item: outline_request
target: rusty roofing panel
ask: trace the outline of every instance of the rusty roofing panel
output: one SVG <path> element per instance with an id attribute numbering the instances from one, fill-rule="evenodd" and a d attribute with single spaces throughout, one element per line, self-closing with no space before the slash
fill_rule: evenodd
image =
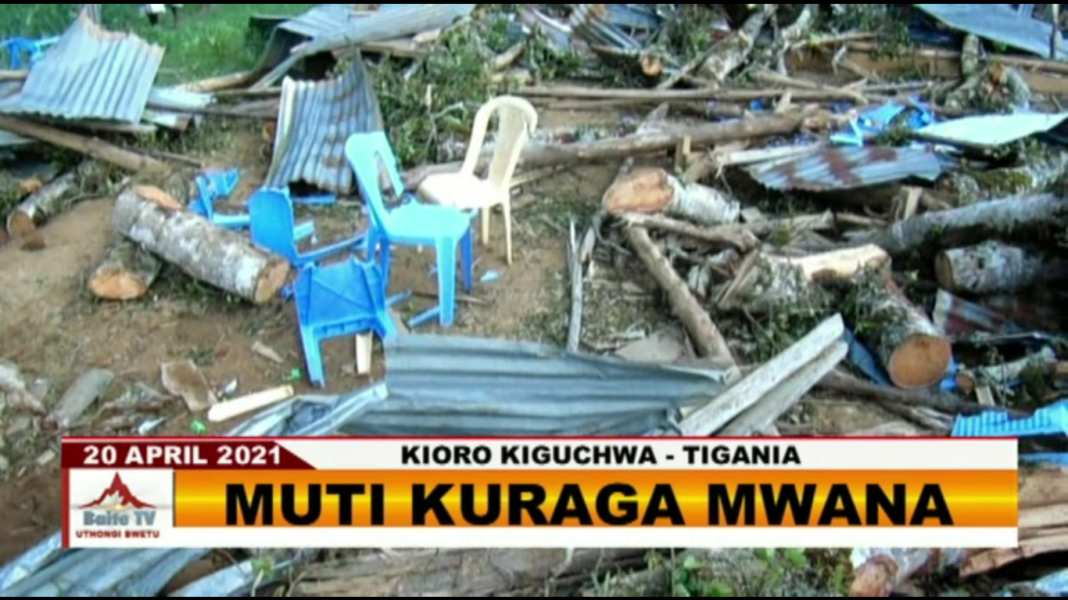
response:
<path id="1" fill-rule="evenodd" d="M 762 184 L 773 189 L 786 190 L 824 191 L 850 189 L 891 182 L 911 177 L 920 177 L 930 180 L 936 179 L 942 171 L 941 163 L 933 153 L 923 149 L 882 147 L 874 146 L 832 148 L 799 157 L 758 164 L 746 170 Z"/>
<path id="2" fill-rule="evenodd" d="M 19 94 L 0 100 L 0 112 L 11 114 L 38 114 L 69 119 L 96 119 L 135 123 L 140 121 L 162 61 L 164 50 L 133 35 L 106 31 L 82 13 L 60 39 L 32 68 Z"/>
<path id="3" fill-rule="evenodd" d="M 342 194 L 350 192 L 353 186 L 353 173 L 345 158 L 343 150 L 347 138 L 355 133 L 382 130 L 382 122 L 378 104 L 369 75 L 360 56 L 355 56 L 349 70 L 343 75 L 330 80 L 311 82 L 286 78 L 283 82 L 273 160 L 266 183 L 270 187 L 284 187 L 291 183 L 302 181 L 327 191 Z"/>

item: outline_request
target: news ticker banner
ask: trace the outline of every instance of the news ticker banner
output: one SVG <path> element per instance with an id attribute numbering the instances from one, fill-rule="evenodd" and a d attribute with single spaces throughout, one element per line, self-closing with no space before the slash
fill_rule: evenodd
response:
<path id="1" fill-rule="evenodd" d="M 697 439 L 677 438 L 501 439 L 207 438 L 177 439 L 75 438 L 62 441 L 63 539 L 65 547 L 109 547 L 198 548 L 207 546 L 351 548 L 518 547 L 1017 547 L 1017 441 L 991 439 Z"/>

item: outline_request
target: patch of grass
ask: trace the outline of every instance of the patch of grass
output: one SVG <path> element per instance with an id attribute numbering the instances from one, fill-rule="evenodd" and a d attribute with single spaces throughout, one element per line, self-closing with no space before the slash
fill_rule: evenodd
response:
<path id="1" fill-rule="evenodd" d="M 170 14 L 164 15 L 158 27 L 152 28 L 146 18 L 140 15 L 138 4 L 103 4 L 102 17 L 104 27 L 113 31 L 131 31 L 147 41 L 163 46 L 166 50 L 158 81 L 163 84 L 187 81 L 244 70 L 253 66 L 263 48 L 263 40 L 248 36 L 249 17 L 258 14 L 297 15 L 315 4 L 215 4 L 210 12 L 202 12 L 202 5 L 186 4 L 181 14 L 180 27 L 175 27 Z M 8 4 L 0 7 L 0 31 L 5 37 L 18 36 L 35 38 L 59 35 L 69 26 L 75 16 L 75 4 Z"/>

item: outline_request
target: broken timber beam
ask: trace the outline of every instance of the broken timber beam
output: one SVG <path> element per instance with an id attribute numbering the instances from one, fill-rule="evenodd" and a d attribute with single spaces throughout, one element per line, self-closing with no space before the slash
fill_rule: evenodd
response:
<path id="1" fill-rule="evenodd" d="M 661 213 L 670 216 L 683 217 L 704 225 L 717 225 L 738 222 L 741 210 L 740 203 L 715 189 L 694 183 L 685 184 L 662 168 L 639 168 L 617 179 L 605 193 L 602 205 L 607 213 L 617 216 L 626 213 L 654 214 Z"/>
<path id="2" fill-rule="evenodd" d="M 769 394 L 779 389 L 788 380 L 796 374 L 810 368 L 816 373 L 838 353 L 837 343 L 842 341 L 845 329 L 841 315 L 835 315 L 822 323 L 788 349 L 739 380 L 709 402 L 685 417 L 680 424 L 681 435 L 685 437 L 700 437 L 713 435 L 739 416 L 759 403 Z M 797 390 L 785 391 L 779 390 L 769 403 L 771 408 L 758 409 L 758 418 L 748 417 L 741 422 L 748 427 L 766 421 L 766 416 L 786 403 Z M 795 381 L 802 383 L 809 379 L 806 375 Z"/>
<path id="3" fill-rule="evenodd" d="M 727 246 L 732 247 L 742 252 L 747 252 L 754 249 L 760 245 L 760 240 L 745 225 L 730 225 L 708 228 L 661 215 L 649 214 L 628 213 L 621 215 L 621 219 L 629 225 L 636 226 L 673 233 L 718 246 Z"/>
<path id="4" fill-rule="evenodd" d="M 289 263 L 283 258 L 267 252 L 253 245 L 249 239 L 235 232 L 216 226 L 202 217 L 186 211 L 182 205 L 158 188 L 147 186 L 138 186 L 124 191 L 117 199 L 113 214 L 113 221 L 116 231 L 140 245 L 145 249 L 179 268 L 192 277 L 256 304 L 262 304 L 275 297 L 284 286 L 290 272 Z"/>
<path id="5" fill-rule="evenodd" d="M 164 164 L 147 156 L 123 149 L 96 138 L 89 138 L 44 125 L 8 116 L 0 116 L 0 129 L 78 152 L 101 161 L 113 164 L 127 170 L 137 172 L 152 168 L 165 168 Z"/>

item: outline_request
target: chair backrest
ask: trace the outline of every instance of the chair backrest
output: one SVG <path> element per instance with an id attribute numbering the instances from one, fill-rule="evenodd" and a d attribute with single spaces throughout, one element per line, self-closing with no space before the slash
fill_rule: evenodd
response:
<path id="1" fill-rule="evenodd" d="M 380 183 L 383 168 L 396 195 L 404 194 L 404 187 L 399 171 L 396 157 L 384 131 L 351 134 L 346 142 L 345 154 L 355 174 L 357 184 L 368 207 L 373 226 L 385 228 L 389 220 L 389 211 L 385 204 Z"/>
<path id="2" fill-rule="evenodd" d="M 251 238 L 254 243 L 294 262 L 298 260 L 295 236 L 295 217 L 291 200 L 286 192 L 277 189 L 263 188 L 255 192 L 248 202 Z"/>
<path id="3" fill-rule="evenodd" d="M 324 266 L 309 265 L 301 269 L 295 284 L 295 300 L 300 321 L 303 325 L 354 325 L 367 327 L 376 331 L 383 338 L 395 333 L 395 328 L 386 310 L 385 289 L 380 270 L 377 265 L 354 258 Z"/>
<path id="4" fill-rule="evenodd" d="M 529 138 L 537 127 L 538 117 L 536 109 L 527 101 L 521 98 L 510 96 L 502 96 L 493 99 L 484 104 L 476 114 L 465 158 L 461 172 L 474 174 L 481 154 L 490 120 L 495 113 L 498 117 L 496 147 L 488 168 L 487 179 L 498 188 L 505 188 L 509 186 L 523 148 Z"/>

